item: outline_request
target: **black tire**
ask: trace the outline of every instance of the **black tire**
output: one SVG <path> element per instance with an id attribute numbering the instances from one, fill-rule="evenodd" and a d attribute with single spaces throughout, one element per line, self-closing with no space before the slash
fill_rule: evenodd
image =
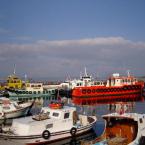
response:
<path id="1" fill-rule="evenodd" d="M 74 127 L 72 127 L 70 131 L 70 134 L 73 136 L 75 136 L 77 131 L 78 130 Z"/>
<path id="2" fill-rule="evenodd" d="M 44 130 L 42 134 L 42 137 L 45 139 L 49 139 L 50 135 L 50 132 L 48 130 Z"/>

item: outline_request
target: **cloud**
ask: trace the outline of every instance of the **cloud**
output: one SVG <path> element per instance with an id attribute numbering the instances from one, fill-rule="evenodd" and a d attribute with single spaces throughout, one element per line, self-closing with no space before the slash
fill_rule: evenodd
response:
<path id="1" fill-rule="evenodd" d="M 22 74 L 26 72 L 32 76 L 40 77 L 48 77 L 53 78 L 57 77 L 59 78 L 64 77 L 69 74 L 73 76 L 79 76 L 80 70 L 81 72 L 85 65 L 90 73 L 98 73 L 102 75 L 105 75 L 115 71 L 124 72 L 128 69 L 132 71 L 137 75 L 145 74 L 144 60 L 145 52 L 145 42 L 136 42 L 126 39 L 122 37 L 99 37 L 95 38 L 91 38 L 76 40 L 55 40 L 57 41 L 40 40 L 34 43 L 28 44 L 15 44 L 17 43 L 9 44 L 0 44 L 0 65 L 3 71 L 3 73 L 12 71 L 13 64 L 16 64 L 20 74 Z"/>

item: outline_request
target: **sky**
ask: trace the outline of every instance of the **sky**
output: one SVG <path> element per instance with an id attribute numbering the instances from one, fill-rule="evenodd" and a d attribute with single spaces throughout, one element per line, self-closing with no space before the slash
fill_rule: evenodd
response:
<path id="1" fill-rule="evenodd" d="M 26 75 L 30 78 L 47 78 L 53 80 L 59 79 L 62 80 L 68 77 L 72 78 L 77 77 L 83 72 L 86 66 L 88 74 L 90 74 L 94 77 L 107 77 L 113 73 L 119 73 L 126 76 L 128 70 L 130 70 L 131 74 L 137 76 L 145 76 L 145 0 L 0 0 L 0 74 L 0 78 L 4 78 L 13 73 L 14 67 L 16 65 L 16 74 L 21 77 Z"/>

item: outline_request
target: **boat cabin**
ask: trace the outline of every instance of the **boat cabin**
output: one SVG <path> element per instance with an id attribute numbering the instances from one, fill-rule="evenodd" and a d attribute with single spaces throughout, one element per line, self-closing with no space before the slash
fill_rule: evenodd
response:
<path id="1" fill-rule="evenodd" d="M 138 83 L 137 78 L 134 77 L 129 75 L 127 76 L 120 76 L 120 74 L 118 73 L 114 73 L 107 81 L 106 87 L 107 85 L 107 87 L 114 86 L 118 86 L 129 85 L 133 85 L 137 83 L 137 81 Z"/>

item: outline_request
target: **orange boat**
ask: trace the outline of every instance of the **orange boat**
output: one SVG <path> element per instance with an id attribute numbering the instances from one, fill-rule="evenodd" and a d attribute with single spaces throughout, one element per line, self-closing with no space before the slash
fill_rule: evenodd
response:
<path id="1" fill-rule="evenodd" d="M 72 94 L 73 102 L 76 104 L 89 104 L 103 102 L 107 102 L 115 100 L 116 101 L 135 100 L 142 96 L 142 91 L 144 86 L 144 82 L 142 81 L 138 81 L 135 77 L 128 74 L 128 76 L 121 76 L 117 73 L 115 73 L 105 82 L 100 81 L 96 82 L 96 84 L 90 86 L 86 86 L 76 87 L 72 90 Z"/>

